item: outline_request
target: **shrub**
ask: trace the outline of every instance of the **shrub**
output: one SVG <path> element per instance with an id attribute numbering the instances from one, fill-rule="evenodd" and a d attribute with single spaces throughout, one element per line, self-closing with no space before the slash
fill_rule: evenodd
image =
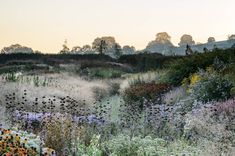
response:
<path id="1" fill-rule="evenodd" d="M 84 145 L 84 144 L 79 142 L 77 145 L 77 147 L 76 152 L 75 150 L 76 155 L 81 156 L 102 156 L 102 150 L 101 152 L 99 145 L 100 147 L 99 142 L 100 136 L 98 135 L 96 136 L 95 134 L 92 138 L 89 146 Z"/>
<path id="2" fill-rule="evenodd" d="M 106 142 L 102 145 L 104 149 L 108 155 L 125 156 L 133 156 L 152 155 L 158 155 L 166 152 L 166 149 L 163 148 L 166 146 L 166 142 L 164 140 L 160 139 L 153 139 L 150 137 L 140 138 L 142 137 L 136 137 L 130 138 L 130 136 L 122 135 L 120 135 Z"/>
<path id="3" fill-rule="evenodd" d="M 202 149 L 204 153 L 203 155 L 233 155 L 234 151 L 234 143 L 235 137 L 234 133 L 235 127 L 235 117 L 234 119 L 235 111 L 235 100 L 233 99 L 223 102 L 211 102 L 206 104 L 200 103 L 197 104 L 197 108 L 194 108 L 194 110 L 186 115 L 186 123 L 184 129 L 185 136 L 190 142 L 195 144 Z"/>
<path id="4" fill-rule="evenodd" d="M 177 155 L 199 155 L 200 151 L 193 147 L 188 145 L 186 142 L 182 141 L 177 141 L 172 143 L 168 143 L 164 140 L 159 138 L 153 138 L 149 136 L 147 136 L 143 138 L 138 136 L 131 138 L 129 136 L 123 135 L 119 135 L 108 141 L 102 144 L 103 148 L 107 155 L 124 156 L 155 156 L 162 155 L 160 156 Z"/>
<path id="5" fill-rule="evenodd" d="M 214 111 L 215 109 L 215 114 L 218 115 L 224 115 L 229 117 L 227 118 L 231 118 L 231 120 L 233 119 L 233 115 L 235 115 L 235 99 L 230 99 L 230 100 L 223 102 L 219 102 L 215 104 L 215 108 Z"/>
<path id="6" fill-rule="evenodd" d="M 96 78 L 101 78 L 105 79 L 112 78 L 117 78 L 121 77 L 122 74 L 124 74 L 124 72 L 118 69 L 106 68 L 88 68 L 86 72 L 87 72 L 87 76 L 91 79 Z"/>
<path id="7" fill-rule="evenodd" d="M 145 99 L 150 100 L 154 100 L 152 101 L 158 100 L 161 96 L 163 94 L 169 90 L 170 89 L 170 85 L 166 84 L 160 84 L 150 83 L 146 83 L 144 84 L 140 84 L 133 86 L 132 86 L 124 91 L 124 100 L 127 102 L 139 102 L 143 103 L 144 98 Z"/>
<path id="8" fill-rule="evenodd" d="M 192 95 L 198 100 L 204 102 L 212 101 L 215 100 L 215 101 L 219 100 L 223 100 L 227 99 L 231 96 L 230 91 L 231 90 L 233 86 L 231 82 L 228 79 L 224 78 L 220 75 L 214 72 L 212 73 L 206 72 L 204 73 L 203 73 L 202 77 L 198 82 L 193 85 L 192 90 Z"/>
<path id="9" fill-rule="evenodd" d="M 185 77 L 189 77 L 190 75 L 194 73 L 199 69 L 205 69 L 209 66 L 216 62 L 215 60 L 220 60 L 220 62 L 222 62 L 226 64 L 229 60 L 233 60 L 235 59 L 234 50 L 229 49 L 227 50 L 216 50 L 212 52 L 209 53 L 197 54 L 180 58 L 173 61 L 168 65 L 169 69 L 168 73 L 167 74 L 167 82 L 173 85 L 180 85 L 180 84 Z"/>

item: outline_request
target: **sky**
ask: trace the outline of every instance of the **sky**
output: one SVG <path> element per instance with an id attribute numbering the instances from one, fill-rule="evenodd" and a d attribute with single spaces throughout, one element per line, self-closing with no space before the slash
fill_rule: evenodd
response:
<path id="1" fill-rule="evenodd" d="M 159 32 L 168 32 L 172 38 L 172 42 L 176 45 L 179 43 L 180 37 L 184 34 L 191 34 L 196 42 L 206 42 L 208 37 L 213 36 L 218 40 L 225 40 L 229 34 L 235 34 L 235 21 L 233 16 L 235 15 L 235 0 L 0 0 L 0 49 L 7 46 L 18 43 L 46 53 L 57 53 L 62 49 L 62 45 L 65 39 L 67 39 L 69 47 L 80 46 L 87 44 L 91 44 L 96 37 L 107 36 L 114 36 L 117 42 L 123 45 L 132 45 L 139 49 L 144 49 L 149 42 L 155 39 L 155 35 Z"/>

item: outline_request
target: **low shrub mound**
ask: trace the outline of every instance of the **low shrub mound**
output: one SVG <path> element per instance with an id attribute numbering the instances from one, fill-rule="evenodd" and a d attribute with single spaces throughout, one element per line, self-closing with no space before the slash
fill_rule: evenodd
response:
<path id="1" fill-rule="evenodd" d="M 160 156 L 175 155 L 200 155 L 200 150 L 196 149 L 196 148 L 189 145 L 184 142 L 180 141 L 169 143 L 163 139 L 157 138 L 153 138 L 149 136 L 143 137 L 143 138 L 138 136 L 131 138 L 128 136 L 124 135 L 120 135 L 115 137 L 107 142 L 103 143 L 104 150 L 105 148 L 108 155 L 123 156 L 155 156 L 162 155 Z"/>
<path id="2" fill-rule="evenodd" d="M 233 84 L 229 80 L 214 72 L 213 73 L 207 72 L 203 74 L 202 73 L 200 80 L 194 84 L 192 88 L 192 95 L 198 100 L 204 102 L 212 101 L 225 100 L 231 97 L 231 89 L 233 88 Z"/>
<path id="3" fill-rule="evenodd" d="M 142 104 L 144 100 L 144 99 L 149 100 L 156 101 L 160 100 L 161 102 L 161 95 L 165 93 L 170 90 L 171 86 L 168 84 L 161 84 L 149 83 L 145 83 L 143 84 L 139 84 L 132 86 L 131 86 L 124 91 L 124 100 L 127 102 L 140 102 Z M 141 106 L 142 108 L 142 105 Z"/>

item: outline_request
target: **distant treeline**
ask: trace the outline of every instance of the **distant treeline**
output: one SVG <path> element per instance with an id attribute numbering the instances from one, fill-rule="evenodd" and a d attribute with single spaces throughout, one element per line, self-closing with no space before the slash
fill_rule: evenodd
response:
<path id="1" fill-rule="evenodd" d="M 34 54 L 36 53 L 28 54 L 22 54 L 18 53 L 14 54 L 0 54 L 0 67 L 15 65 L 39 64 L 44 64 L 53 66 L 61 64 L 79 63 L 83 63 L 87 67 L 96 67 L 104 65 L 110 65 L 110 66 L 118 64 L 124 64 L 132 67 L 133 71 L 136 72 L 152 70 L 159 69 L 167 67 L 171 64 L 183 59 L 187 60 L 191 60 L 199 58 L 195 60 L 199 63 L 207 60 L 210 64 L 216 56 L 225 61 L 229 61 L 229 58 L 234 59 L 235 52 L 234 48 L 224 50 L 220 49 L 216 49 L 211 52 L 205 53 L 194 54 L 187 56 L 166 56 L 156 53 L 150 54 L 146 53 L 131 55 L 122 55 L 119 59 L 115 59 L 107 55 L 99 54 L 89 54 L 85 55 L 73 54 Z"/>
<path id="2" fill-rule="evenodd" d="M 114 59 L 109 56 L 105 55 L 89 54 L 85 55 L 73 54 L 39 54 L 35 53 L 27 54 L 21 53 L 17 53 L 15 54 L 0 54 L 0 65 L 6 65 L 16 63 L 20 64 L 27 63 L 47 64 L 51 65 L 65 63 L 73 63 L 77 61 L 85 60 L 94 61 L 108 61 L 112 62 L 116 60 Z"/>

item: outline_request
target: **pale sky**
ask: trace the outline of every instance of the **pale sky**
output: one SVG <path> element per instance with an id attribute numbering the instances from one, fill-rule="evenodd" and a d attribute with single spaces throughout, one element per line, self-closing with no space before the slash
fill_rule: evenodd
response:
<path id="1" fill-rule="evenodd" d="M 50 52 L 55 53 L 60 50 L 65 39 L 68 39 L 68 47 L 81 46 L 85 44 L 91 44 L 96 37 L 107 36 L 114 36 L 117 42 L 122 45 L 132 45 L 139 49 L 145 48 L 149 41 L 154 40 L 156 33 L 164 31 L 168 32 L 172 38 L 172 41 L 176 46 L 183 34 L 191 34 L 196 42 L 205 42 L 209 36 L 213 36 L 218 40 L 223 40 L 227 38 L 227 35 L 235 33 L 235 22 L 234 18 L 235 12 L 235 0 L 0 0 L 0 49 L 6 46 L 18 43 L 25 46 L 31 47 L 35 50 L 39 50 L 43 52 Z"/>

